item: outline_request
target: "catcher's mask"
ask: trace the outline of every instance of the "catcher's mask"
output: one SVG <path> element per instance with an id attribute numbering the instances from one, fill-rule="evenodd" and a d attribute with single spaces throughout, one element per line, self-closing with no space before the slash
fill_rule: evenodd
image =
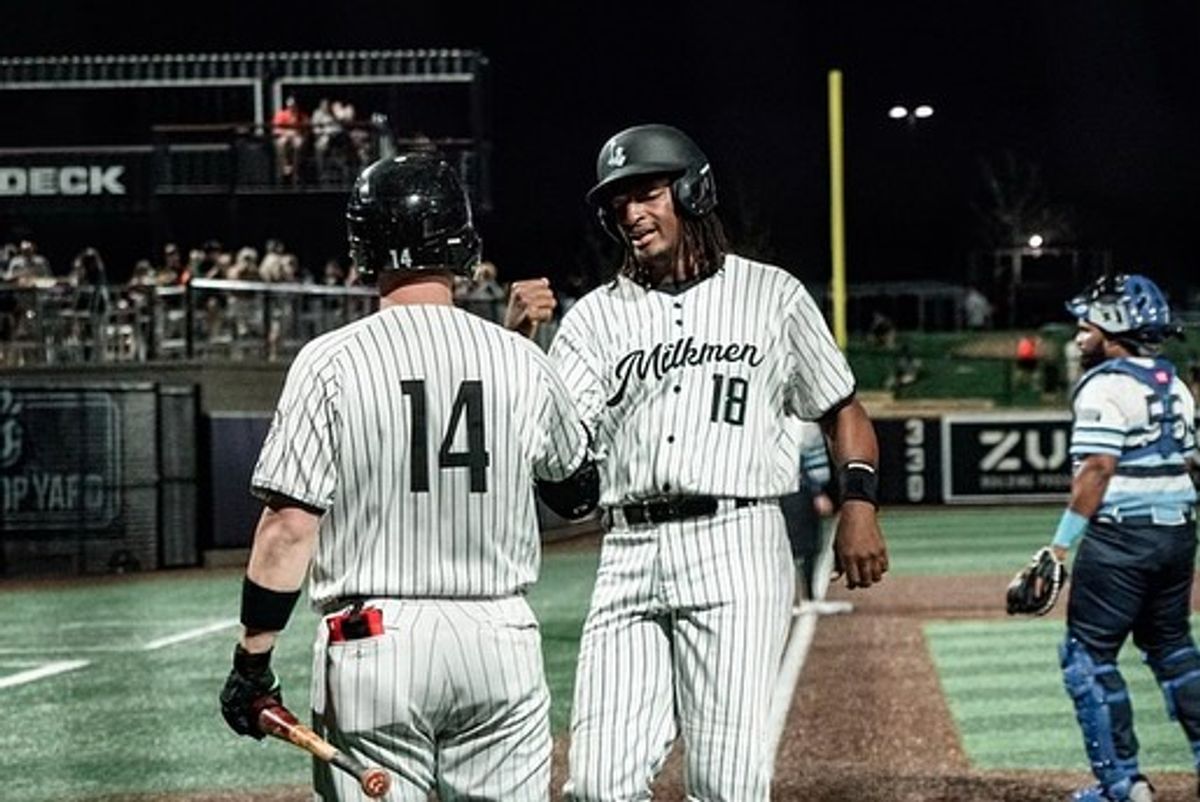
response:
<path id="1" fill-rule="evenodd" d="M 356 180 L 347 204 L 346 217 L 350 253 L 364 282 L 374 282 L 379 272 L 412 272 L 446 270 L 469 277 L 480 256 L 481 241 L 473 226 L 469 200 L 456 172 L 444 161 L 431 154 L 415 153 L 380 160 L 365 168 Z"/>
<path id="2" fill-rule="evenodd" d="M 1171 336 L 1183 336 L 1181 325 L 1172 322 L 1169 305 L 1159 287 L 1147 277 L 1136 274 L 1103 275 L 1066 303 L 1068 311 L 1079 321 L 1094 325 L 1107 335 L 1123 343 L 1127 343 L 1137 352 L 1155 349 Z"/>
<path id="3" fill-rule="evenodd" d="M 623 240 L 608 203 L 622 186 L 626 186 L 634 179 L 660 175 L 670 176 L 673 200 L 683 214 L 698 217 L 711 213 L 717 204 L 716 186 L 708 160 L 696 144 L 683 132 L 673 127 L 660 124 L 648 124 L 628 128 L 611 137 L 600 150 L 596 163 L 597 183 L 586 195 L 586 201 L 596 209 L 601 225 L 608 234 L 619 242 Z"/>

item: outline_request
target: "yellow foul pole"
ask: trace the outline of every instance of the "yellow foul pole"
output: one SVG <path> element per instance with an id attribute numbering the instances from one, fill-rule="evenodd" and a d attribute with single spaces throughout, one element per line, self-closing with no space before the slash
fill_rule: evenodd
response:
<path id="1" fill-rule="evenodd" d="M 831 70 L 828 75 L 828 88 L 830 167 L 831 255 L 832 261 L 831 284 L 831 296 L 833 320 L 833 333 L 838 346 L 844 350 L 847 344 L 845 265 L 845 233 L 843 183 L 843 139 L 842 74 L 840 70 Z"/>

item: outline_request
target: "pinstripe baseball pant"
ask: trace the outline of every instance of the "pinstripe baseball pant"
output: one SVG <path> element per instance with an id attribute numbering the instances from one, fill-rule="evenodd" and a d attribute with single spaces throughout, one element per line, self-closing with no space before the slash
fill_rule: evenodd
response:
<path id="1" fill-rule="evenodd" d="M 496 600 L 386 599 L 367 602 L 383 609 L 385 635 L 338 643 L 328 643 L 326 628 L 321 626 L 314 648 L 313 695 L 314 728 L 340 749 L 372 765 L 384 766 L 394 775 L 389 802 L 424 802 L 434 789 L 442 799 L 495 800 L 499 802 L 542 802 L 549 799 L 550 766 L 549 695 L 544 675 L 538 623 L 523 596 Z M 320 761 L 314 761 L 315 800 L 367 800 L 354 779 Z"/>
<path id="2" fill-rule="evenodd" d="M 582 802 L 650 799 L 650 786 L 677 735 L 684 740 L 687 799 L 746 802 L 768 799 L 774 755 L 764 753 L 765 729 L 793 601 L 794 573 L 784 522 L 777 503 L 768 502 L 711 516 L 653 525 L 613 528 L 604 539 L 597 581 L 583 636 L 575 692 L 567 799 Z"/>

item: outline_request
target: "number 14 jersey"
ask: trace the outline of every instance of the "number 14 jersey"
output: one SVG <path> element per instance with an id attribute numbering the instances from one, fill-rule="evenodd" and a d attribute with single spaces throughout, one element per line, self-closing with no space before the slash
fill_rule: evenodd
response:
<path id="1" fill-rule="evenodd" d="M 533 489 L 534 479 L 562 480 L 575 471 L 585 458 L 588 437 L 548 359 L 526 339 L 452 306 L 387 306 L 375 314 L 314 339 L 303 348 L 292 365 L 251 481 L 253 491 L 262 498 L 278 494 L 324 512 L 309 585 L 313 605 L 351 596 L 438 597 L 493 597 L 518 593 L 537 579 L 541 545 Z"/>

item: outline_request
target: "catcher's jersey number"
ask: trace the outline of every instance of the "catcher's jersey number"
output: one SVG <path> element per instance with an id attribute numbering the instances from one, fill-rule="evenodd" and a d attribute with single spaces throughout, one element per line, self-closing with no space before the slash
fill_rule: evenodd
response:
<path id="1" fill-rule="evenodd" d="M 468 468 L 470 472 L 470 492 L 482 493 L 487 491 L 487 468 L 491 461 L 486 448 L 482 382 L 478 380 L 465 380 L 460 385 L 451 409 L 449 423 L 438 452 L 438 469 Z M 430 487 L 428 448 L 427 401 L 424 380 L 401 381 L 401 392 L 410 398 L 411 444 L 410 491 L 415 492 L 428 492 Z M 453 443 L 465 412 L 467 431 L 467 450 L 453 452 Z"/>

